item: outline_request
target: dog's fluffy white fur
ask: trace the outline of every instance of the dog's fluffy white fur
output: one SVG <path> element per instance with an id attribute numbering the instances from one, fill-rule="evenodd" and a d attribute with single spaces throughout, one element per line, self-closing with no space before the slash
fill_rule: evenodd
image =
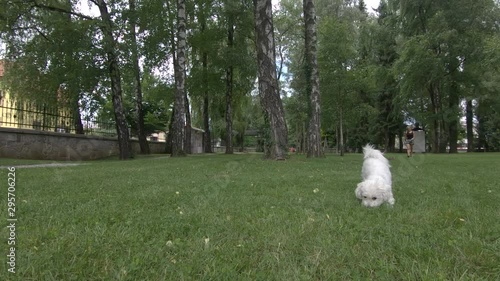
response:
<path id="1" fill-rule="evenodd" d="M 392 192 L 392 180 L 389 161 L 380 151 L 375 149 L 373 146 L 368 144 L 363 148 L 364 160 L 362 168 L 362 182 L 358 184 L 355 193 L 357 198 L 361 200 L 362 204 L 367 207 L 377 207 L 386 202 L 392 206 L 395 202 Z"/>

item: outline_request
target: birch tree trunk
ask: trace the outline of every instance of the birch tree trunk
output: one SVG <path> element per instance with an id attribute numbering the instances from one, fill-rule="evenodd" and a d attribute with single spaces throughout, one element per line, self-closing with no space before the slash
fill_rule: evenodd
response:
<path id="1" fill-rule="evenodd" d="M 280 97 L 277 78 L 275 56 L 275 47 L 271 0 L 253 0 L 254 4 L 257 55 L 258 69 L 259 91 L 260 99 L 269 123 L 271 132 L 270 136 L 271 140 L 270 149 L 264 152 L 266 158 L 278 160 L 283 160 L 287 157 L 288 134 L 282 101 Z"/>
<path id="2" fill-rule="evenodd" d="M 131 15 L 129 25 L 130 32 L 131 56 L 132 69 L 134 77 L 135 106 L 137 128 L 137 132 L 141 154 L 150 154 L 150 149 L 147 140 L 144 125 L 144 115 L 142 101 L 143 99 L 141 83 L 141 76 L 138 59 L 137 35 L 136 34 L 137 17 L 136 4 L 136 0 L 129 0 L 129 8 Z"/>
<path id="3" fill-rule="evenodd" d="M 174 114 L 172 138 L 172 155 L 173 157 L 186 155 L 184 150 L 185 128 L 185 69 L 186 59 L 185 55 L 186 43 L 186 19 L 185 0 L 177 0 L 177 31 L 176 60 L 174 70 L 176 79 L 175 80 L 176 85 L 174 105 L 175 114 Z"/>
<path id="4" fill-rule="evenodd" d="M 305 53 L 306 86 L 307 93 L 310 99 L 310 105 L 308 134 L 307 151 L 307 157 L 324 157 L 324 152 L 321 143 L 321 113 L 320 102 L 319 79 L 319 74 L 317 62 L 317 45 L 316 22 L 316 17 L 314 4 L 314 0 L 303 0 L 303 7 L 305 26 Z"/>
<path id="5" fill-rule="evenodd" d="M 99 9 L 102 21 L 101 29 L 103 34 L 103 44 L 107 57 L 107 62 L 109 74 L 111 81 L 111 87 L 112 101 L 117 132 L 120 153 L 119 157 L 122 161 L 131 158 L 132 154 L 129 136 L 128 125 L 125 117 L 122 99 L 121 76 L 119 68 L 118 59 L 116 52 L 117 48 L 115 39 L 113 33 L 113 27 L 111 17 L 109 13 L 107 5 L 104 0 L 97 0 L 96 3 Z"/>

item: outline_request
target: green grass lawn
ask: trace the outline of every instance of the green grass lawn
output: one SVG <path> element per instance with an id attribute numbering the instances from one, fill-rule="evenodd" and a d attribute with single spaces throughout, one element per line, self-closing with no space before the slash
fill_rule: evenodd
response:
<path id="1" fill-rule="evenodd" d="M 394 184 L 395 207 L 363 208 L 355 197 L 354 190 L 360 179 L 362 155 L 350 154 L 343 157 L 331 155 L 324 159 L 308 159 L 298 154 L 283 162 L 261 160 L 261 155 L 201 155 L 184 158 L 144 157 L 125 162 L 112 160 L 89 162 L 82 166 L 16 169 L 16 258 L 16 274 L 9 274 L 6 264 L 8 229 L 3 227 L 0 233 L 3 261 L 0 267 L 0 280 L 500 280 L 500 274 L 500 154 L 417 155 L 409 159 L 403 154 L 390 154 Z M 5 168 L 0 171 L 1 195 L 0 216 L 7 226 L 7 172 Z M 2 159 L 0 165 L 8 165 L 10 160 Z"/>

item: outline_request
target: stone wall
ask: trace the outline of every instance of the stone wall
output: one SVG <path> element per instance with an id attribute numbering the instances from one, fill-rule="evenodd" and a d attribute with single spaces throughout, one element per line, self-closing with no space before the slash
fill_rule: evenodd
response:
<path id="1" fill-rule="evenodd" d="M 91 160 L 103 158 L 120 154 L 117 138 L 80 135 L 42 131 L 22 129 L 0 128 L 0 158 L 32 159 L 43 160 Z M 165 153 L 165 142 L 149 142 L 151 153 Z M 134 153 L 138 154 L 140 150 L 138 141 L 132 139 L 132 145 Z"/>

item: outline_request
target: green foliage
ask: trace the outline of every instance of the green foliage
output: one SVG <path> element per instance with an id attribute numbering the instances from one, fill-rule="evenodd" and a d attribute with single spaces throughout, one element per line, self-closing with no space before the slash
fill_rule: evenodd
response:
<path id="1" fill-rule="evenodd" d="M 97 29 L 93 21 L 75 19 L 66 14 L 33 8 L 28 4 L 17 3 L 12 5 L 9 4 L 4 16 L 0 16 L 0 38 L 6 45 L 6 62 L 5 84 L 13 96 L 41 103 L 68 106 L 65 102 L 73 103 L 90 98 L 96 93 L 104 73 L 102 62 L 99 58 L 102 54 L 99 50 L 95 49 Z M 61 4 L 59 8 L 71 10 L 69 6 Z"/>
<path id="2" fill-rule="evenodd" d="M 498 15 L 499 7 L 489 0 L 473 1 L 468 0 L 454 1 L 428 1 L 418 2 L 405 0 L 401 2 L 401 13 L 399 20 L 402 26 L 401 32 L 404 36 L 401 41 L 399 50 L 400 56 L 394 67 L 401 87 L 401 98 L 418 102 L 429 109 L 428 90 L 432 85 L 438 85 L 443 101 L 453 98 L 454 93 L 450 93 L 450 84 L 457 83 L 463 86 L 458 94 L 462 97 L 470 94 L 470 87 L 476 87 L 480 80 L 484 79 L 476 66 L 483 63 L 485 43 L 492 33 L 498 34 L 498 28 L 494 27 L 494 14 Z M 433 115 L 426 115 L 426 111 L 416 110 L 412 114 L 419 115 L 429 123 L 439 116 Z"/>
<path id="3" fill-rule="evenodd" d="M 169 85 L 163 82 L 148 71 L 143 74 L 142 84 L 143 98 L 143 107 L 145 134 L 150 135 L 156 132 L 166 132 L 168 123 L 171 115 L 174 93 L 174 89 Z M 124 93 L 124 108 L 127 120 L 131 128 L 131 132 L 133 136 L 136 136 L 137 125 L 135 103 L 133 89 L 131 85 L 125 84 L 123 89 Z M 113 113 L 113 107 L 111 101 L 105 100 L 97 114 L 100 119 L 112 121 L 114 120 Z"/>
<path id="4" fill-rule="evenodd" d="M 359 10 L 341 5 L 337 8 L 339 12 L 337 17 L 322 18 L 319 25 L 319 60 L 323 109 L 323 128 L 331 132 L 337 132 L 334 142 L 338 141 L 341 133 L 348 137 L 346 143 L 349 148 L 359 148 L 368 142 L 376 142 L 376 132 L 375 128 L 378 112 L 376 105 L 378 90 L 376 77 L 378 66 L 374 65 L 377 53 L 375 51 L 378 47 L 376 40 L 376 30 L 372 19 L 366 18 L 366 14 Z M 342 123 L 343 132 L 339 132 Z"/>
<path id="5" fill-rule="evenodd" d="M 303 101 L 302 95 L 296 94 L 289 97 L 283 99 L 284 107 L 287 113 L 287 122 L 289 130 L 289 142 L 290 146 L 295 147 L 301 147 L 304 143 L 305 139 L 304 138 L 307 132 L 308 110 L 308 103 Z"/>
<path id="6" fill-rule="evenodd" d="M 500 13 L 498 1 L 490 0 L 423 1 L 403 0 L 382 0 L 375 15 L 366 13 L 366 1 L 316 0 L 316 7 L 319 42 L 318 51 L 323 131 L 336 132 L 342 118 L 348 146 L 358 146 L 364 142 L 382 143 L 397 136 L 403 123 L 418 121 L 431 132 L 436 133 L 435 122 L 440 122 L 443 142 L 453 142 L 449 135 L 453 125 L 458 123 L 462 114 L 460 106 L 463 99 L 473 100 L 476 105 L 474 114 L 486 123 L 477 126 L 484 136 L 493 136 L 497 127 L 496 110 L 487 109 L 484 104 L 498 104 L 500 52 L 498 20 Z M 2 83 L 16 98 L 80 109 L 82 115 L 92 116 L 96 113 L 112 115 L 112 110 L 108 107 L 110 87 L 99 19 L 79 14 L 77 1 L 0 1 L 0 39 L 5 45 L 8 70 Z M 194 126 L 203 127 L 202 107 L 205 95 L 209 97 L 209 120 L 217 138 L 225 135 L 225 71 L 230 66 L 234 67 L 233 96 L 235 134 L 241 137 L 245 129 L 255 129 L 263 117 L 253 111 L 258 107 L 249 95 L 253 89 L 257 70 L 255 51 L 252 1 L 198 0 L 187 4 L 188 50 L 187 90 L 190 98 Z M 126 102 L 131 113 L 133 76 L 130 72 L 130 43 L 127 25 L 131 19 L 136 18 L 139 56 L 143 72 L 148 72 L 158 80 L 153 87 L 158 96 L 154 98 L 150 88 L 145 95 L 146 117 L 152 128 L 160 129 L 168 119 L 171 100 L 169 89 L 173 86 L 172 66 L 175 38 L 176 0 L 160 1 L 137 1 L 136 13 L 129 12 L 128 1 L 109 1 L 115 33 L 119 39 L 116 51 L 119 56 Z M 298 143 L 305 138 L 306 116 L 308 100 L 304 75 L 304 36 L 301 0 L 281 0 L 274 14 L 274 22 L 280 90 L 286 98 L 285 107 L 291 141 Z M 227 31 L 230 24 L 235 28 L 234 45 L 228 48 Z M 434 97 L 439 92 L 439 105 Z M 207 66 L 202 65 L 206 56 Z"/>
<path id="7" fill-rule="evenodd" d="M 193 6 L 192 32 L 188 40 L 192 48 L 191 66 L 187 80 L 188 91 L 192 102 L 194 126 L 202 127 L 203 121 L 202 109 L 205 96 L 207 96 L 210 104 L 209 109 L 210 126 L 214 137 L 224 139 L 227 133 L 225 116 L 226 106 L 226 70 L 231 66 L 233 70 L 233 78 L 232 82 L 233 132 L 235 144 L 241 146 L 244 138 L 244 132 L 250 122 L 246 113 L 249 105 L 249 95 L 254 86 L 257 71 L 254 51 L 253 34 L 253 7 L 250 1 L 217 1 L 200 1 L 200 5 Z M 234 34 L 232 47 L 228 45 L 227 31 L 229 26 L 233 26 Z"/>
<path id="8" fill-rule="evenodd" d="M 144 63 L 147 68 L 153 70 L 157 70 L 162 74 L 164 79 L 173 79 L 167 75 L 168 71 L 172 72 L 171 62 L 173 46 L 171 46 L 171 38 L 175 31 L 174 23 L 176 16 L 175 1 L 169 0 L 167 1 L 139 1 L 141 2 L 138 8 L 138 15 L 139 29 L 143 31 L 141 40 L 143 43 L 142 55 L 144 56 Z"/>
<path id="9" fill-rule="evenodd" d="M 500 100 L 498 95 L 492 96 L 489 95 L 484 97 L 480 100 L 476 110 L 478 116 L 479 122 L 478 130 L 479 138 L 477 144 L 477 149 L 481 150 L 490 151 L 500 151 Z"/>

